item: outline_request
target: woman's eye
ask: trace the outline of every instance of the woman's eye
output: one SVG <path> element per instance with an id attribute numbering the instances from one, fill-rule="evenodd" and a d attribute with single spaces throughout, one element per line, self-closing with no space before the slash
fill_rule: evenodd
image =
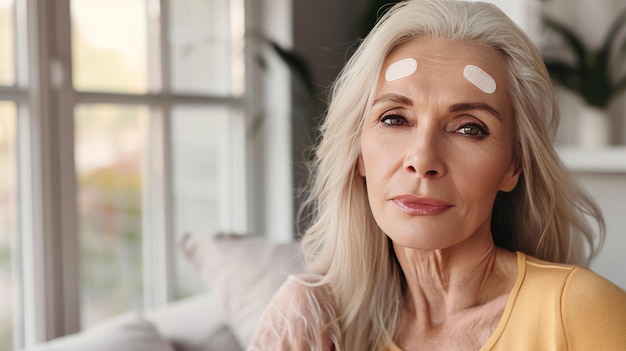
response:
<path id="1" fill-rule="evenodd" d="M 477 124 L 472 123 L 470 124 L 466 124 L 464 125 L 456 131 L 457 133 L 473 137 L 483 137 L 489 134 L 486 128 Z"/>
<path id="2" fill-rule="evenodd" d="M 399 115 L 386 115 L 381 118 L 380 121 L 385 124 L 389 126 L 400 126 L 408 124 L 407 120 L 403 117 Z"/>

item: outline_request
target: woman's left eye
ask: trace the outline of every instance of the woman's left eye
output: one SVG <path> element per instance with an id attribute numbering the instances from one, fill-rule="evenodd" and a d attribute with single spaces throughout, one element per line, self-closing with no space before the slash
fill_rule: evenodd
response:
<path id="1" fill-rule="evenodd" d="M 489 134 L 488 130 L 484 127 L 480 125 L 473 123 L 469 123 L 471 124 L 465 124 L 455 132 L 472 137 L 483 137 Z"/>

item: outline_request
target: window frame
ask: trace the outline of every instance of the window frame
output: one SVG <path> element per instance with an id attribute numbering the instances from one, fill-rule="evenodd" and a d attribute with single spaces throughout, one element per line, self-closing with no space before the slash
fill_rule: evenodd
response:
<path id="1" fill-rule="evenodd" d="M 155 287 L 144 291 L 145 308 L 163 306 L 173 299 L 175 234 L 173 228 L 171 169 L 170 107 L 178 104 L 197 105 L 221 105 L 240 112 L 232 121 L 237 124 L 237 133 L 232 136 L 234 161 L 230 166 L 234 181 L 233 194 L 231 217 L 225 220 L 235 231 L 247 232 L 250 227 L 261 228 L 273 219 L 292 225 L 291 217 L 285 218 L 284 208 L 290 209 L 290 201 L 272 210 L 252 204 L 252 199 L 263 204 L 276 202 L 273 195 L 257 190 L 251 193 L 247 191 L 272 182 L 282 188 L 281 193 L 291 195 L 291 183 L 283 181 L 292 174 L 287 171 L 277 179 L 259 183 L 258 176 L 273 168 L 263 164 L 255 172 L 246 171 L 258 156 L 258 148 L 247 140 L 247 117 L 264 98 L 250 95 L 250 88 L 241 96 L 207 96 L 173 93 L 168 89 L 142 94 L 128 94 L 75 91 L 72 85 L 72 71 L 70 0 L 15 0 L 17 19 L 16 35 L 26 35 L 18 41 L 18 57 L 29 64 L 19 66 L 16 87 L 0 87 L 0 99 L 13 101 L 18 104 L 18 203 L 19 271 L 22 306 L 18 306 L 22 325 L 15 325 L 15 347 L 26 347 L 80 330 L 80 289 L 78 220 L 76 199 L 77 189 L 74 154 L 74 108 L 81 103 L 142 104 L 159 111 L 151 114 L 148 132 L 153 146 L 149 148 L 147 194 L 144 200 L 144 233 L 157 240 L 144 240 L 144 286 Z M 159 6 L 159 20 L 149 17 L 149 37 L 157 42 L 159 61 L 150 79 L 162 82 L 162 87 L 169 87 L 167 30 L 161 32 L 159 28 L 167 28 L 167 0 L 146 0 L 148 6 Z M 246 87 L 257 86 L 266 80 L 254 67 L 246 44 Z M 252 5 L 265 7 L 253 0 L 237 0 L 245 9 L 246 23 L 259 23 L 258 19 L 249 20 Z M 279 83 L 272 86 L 288 92 L 288 81 L 283 78 Z M 261 138 L 271 140 L 276 134 L 275 129 Z M 279 236 L 293 238 L 292 229 Z M 290 141 L 278 147 L 290 149 Z M 289 102 L 282 97 L 280 104 L 289 106 Z M 290 140 L 290 132 L 280 139 Z M 273 213 L 266 221 L 262 220 L 269 212 Z M 265 234 L 267 228 L 263 227 L 258 233 Z M 261 148 L 260 153 L 265 154 L 269 150 Z M 287 112 L 281 119 L 289 119 Z"/>

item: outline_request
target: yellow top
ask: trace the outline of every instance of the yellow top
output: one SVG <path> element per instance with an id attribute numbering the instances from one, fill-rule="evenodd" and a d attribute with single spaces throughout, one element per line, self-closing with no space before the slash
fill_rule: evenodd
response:
<path id="1" fill-rule="evenodd" d="M 587 269 L 575 266 L 548 263 L 517 252 L 517 264 L 518 270 L 515 284 L 509 295 L 501 318 L 494 332 L 480 350 L 533 351 L 572 350 L 626 351 L 626 292 L 607 280 Z M 353 351 L 341 349 L 341 332 L 333 302 L 333 295 L 327 285 L 315 285 L 321 278 L 315 275 L 303 275 L 289 277 L 273 298 L 257 328 L 255 336 L 247 351 L 270 351 L 318 350 Z M 393 343 L 387 347 L 387 351 L 403 351 Z"/>
<path id="2" fill-rule="evenodd" d="M 517 257 L 518 273 L 516 282 L 510 294 L 498 326 L 487 342 L 480 350 L 505 350 L 509 351 L 522 350 L 626 350 L 626 292 L 602 277 L 582 267 L 549 263 L 530 257 L 518 252 Z M 388 351 L 402 351 L 397 345 L 393 344 L 388 347 Z"/>

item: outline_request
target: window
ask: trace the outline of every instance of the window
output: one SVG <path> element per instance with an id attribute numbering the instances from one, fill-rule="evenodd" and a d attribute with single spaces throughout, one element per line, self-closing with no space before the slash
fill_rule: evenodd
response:
<path id="1" fill-rule="evenodd" d="M 80 241 L 81 285 L 81 322 L 85 327 L 126 311 L 143 308 L 143 254 L 142 243 L 147 239 L 142 222 L 145 211 L 141 200 L 145 185 L 141 175 L 148 171 L 144 165 L 148 146 L 146 129 L 150 115 L 146 105 L 86 104 L 77 106 L 74 110 L 75 158 L 77 177 L 78 232 Z"/>
<path id="2" fill-rule="evenodd" d="M 18 195 L 19 191 L 18 176 L 18 129 L 20 105 L 24 100 L 25 95 L 23 89 L 19 86 L 23 77 L 19 75 L 21 67 L 17 66 L 18 58 L 23 58 L 22 47 L 17 47 L 18 30 L 16 22 L 18 18 L 16 4 L 12 1 L 0 1 L 0 349 L 12 349 L 21 332 L 19 325 L 21 321 L 21 298 L 23 294 L 19 261 L 21 242 L 18 232 L 19 224 Z"/>
<path id="3" fill-rule="evenodd" d="M 0 85 L 7 86 L 12 86 L 15 82 L 15 29 L 14 22 L 15 18 L 14 13 L 14 6 L 12 1 L 4 1 L 0 3 Z"/>
<path id="4" fill-rule="evenodd" d="M 13 337 L 13 320 L 19 316 L 14 312 L 13 306 L 19 305 L 18 300 L 20 293 L 14 262 L 17 249 L 17 186 L 16 141 L 16 108 L 15 103 L 8 101 L 0 101 L 0 209 L 0 266 L 0 349 L 7 350 L 11 349 Z"/>
<path id="5" fill-rule="evenodd" d="M 128 310 L 154 307 L 199 292 L 198 276 L 176 251 L 175 242 L 183 234 L 209 235 L 218 231 L 246 232 L 245 113 L 244 0 L 74 0 L 24 1 L 0 0 L 0 349 L 14 349 L 87 327 Z"/>

